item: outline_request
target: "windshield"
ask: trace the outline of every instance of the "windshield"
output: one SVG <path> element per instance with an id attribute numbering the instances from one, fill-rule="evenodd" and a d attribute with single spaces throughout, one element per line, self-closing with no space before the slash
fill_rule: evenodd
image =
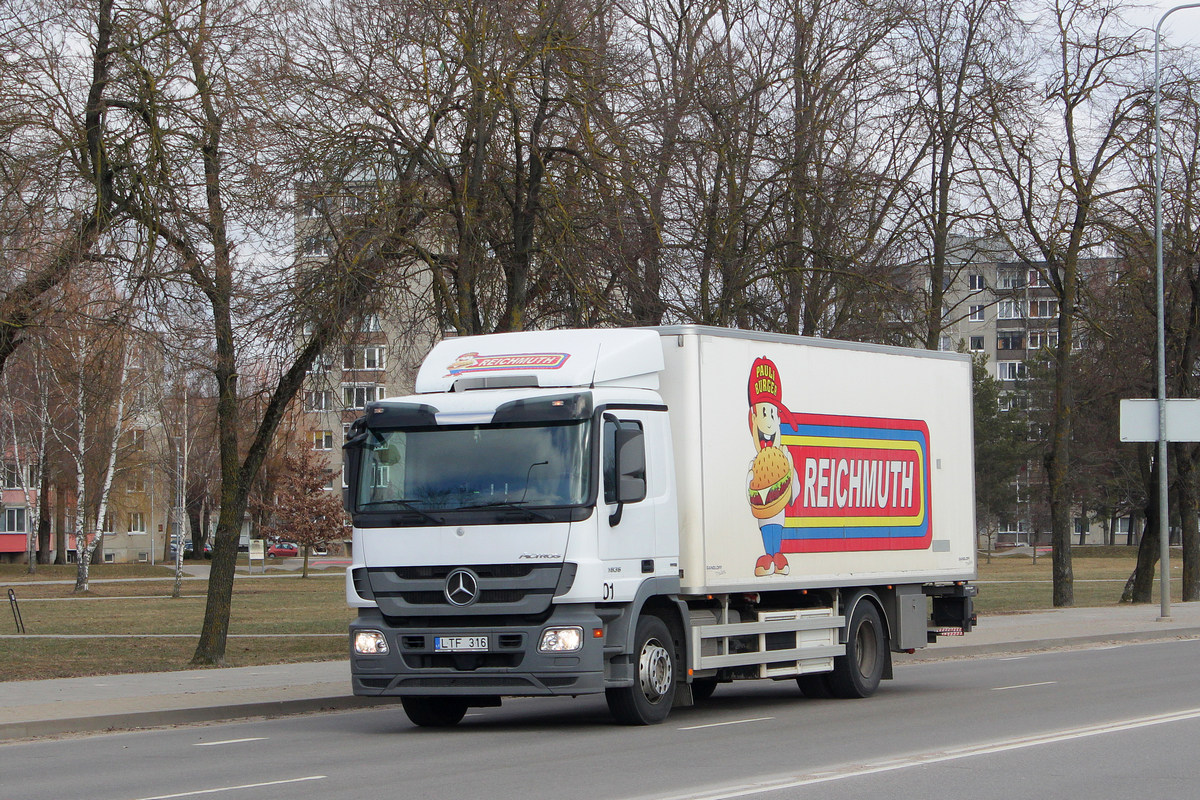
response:
<path id="1" fill-rule="evenodd" d="M 467 426 L 368 431 L 355 502 L 357 511 L 386 511 L 441 512 L 483 508 L 514 507 L 531 510 L 543 507 L 579 506 L 587 501 L 590 473 L 587 451 L 590 426 L 586 420 L 573 420 L 565 423 Z"/>

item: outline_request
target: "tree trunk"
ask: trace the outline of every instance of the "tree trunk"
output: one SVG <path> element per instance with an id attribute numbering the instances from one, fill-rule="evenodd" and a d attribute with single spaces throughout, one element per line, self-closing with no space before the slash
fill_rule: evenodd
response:
<path id="1" fill-rule="evenodd" d="M 1200 523 L 1197 516 L 1196 457 L 1197 449 L 1189 444 L 1180 443 L 1173 446 L 1175 452 L 1173 461 L 1176 466 L 1175 494 L 1181 526 L 1182 548 L 1182 581 L 1183 585 L 1182 600 L 1186 602 L 1200 600 Z"/>
<path id="2" fill-rule="evenodd" d="M 1137 561 L 1128 600 L 1134 603 L 1152 603 L 1152 598 L 1155 568 L 1159 557 L 1158 512 L 1156 492 L 1150 491 L 1146 494 L 1150 499 L 1147 503 L 1144 515 L 1145 523 L 1139 545 Z M 1157 463 L 1151 473 L 1153 477 L 1151 484 L 1157 481 L 1158 467 Z"/>

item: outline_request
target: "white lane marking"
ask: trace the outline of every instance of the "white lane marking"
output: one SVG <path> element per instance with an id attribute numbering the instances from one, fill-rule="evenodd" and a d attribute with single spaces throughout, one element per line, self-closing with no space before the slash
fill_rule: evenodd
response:
<path id="1" fill-rule="evenodd" d="M 1012 657 L 1006 657 L 997 660 L 1006 661 L 1015 661 L 1024 660 L 1028 658 L 1028 656 L 1016 656 Z"/>
<path id="2" fill-rule="evenodd" d="M 994 754 L 1106 734 L 1118 733 L 1141 728 L 1200 718 L 1200 707 L 1183 711 L 1076 728 L 1032 736 L 1005 740 L 926 754 L 916 754 L 896 759 L 848 765 L 800 776 L 792 776 L 740 786 L 668 796 L 655 796 L 657 800 L 728 800 L 830 782 L 849 778 Z"/>
<path id="3" fill-rule="evenodd" d="M 993 687 L 991 691 L 1001 691 L 1013 689 L 1029 688 L 1034 687 L 1051 685 L 1055 685 L 1058 681 L 1047 681 L 1043 682 L 1031 683 L 1026 684 L 998 687 Z"/>
<path id="4" fill-rule="evenodd" d="M 223 787 L 185 792 L 141 798 L 138 800 L 172 800 L 176 798 L 191 797 L 201 795 L 242 790 L 290 784 L 309 781 L 322 780 L 328 777 L 323 775 L 305 777 Z"/>
<path id="5" fill-rule="evenodd" d="M 267 737 L 251 737 L 247 738 L 244 738 L 228 740 L 195 743 L 194 746 L 213 746 L 244 743 L 249 742 L 266 740 Z"/>
<path id="6" fill-rule="evenodd" d="M 762 717 L 714 723 L 677 728 L 677 730 L 686 731 L 725 726 L 750 723 L 771 720 L 775 717 Z"/>

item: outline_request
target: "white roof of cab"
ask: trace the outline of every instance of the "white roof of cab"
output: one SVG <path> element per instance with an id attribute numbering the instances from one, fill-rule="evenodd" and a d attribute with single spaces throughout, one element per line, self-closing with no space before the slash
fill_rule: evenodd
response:
<path id="1" fill-rule="evenodd" d="M 456 389 L 510 386 L 569 387 L 612 386 L 658 389 L 658 374 L 663 368 L 663 356 L 658 332 L 646 329 L 592 329 L 517 332 L 445 339 L 433 348 L 423 362 L 417 376 L 415 389 L 418 394 L 450 391 Z"/>

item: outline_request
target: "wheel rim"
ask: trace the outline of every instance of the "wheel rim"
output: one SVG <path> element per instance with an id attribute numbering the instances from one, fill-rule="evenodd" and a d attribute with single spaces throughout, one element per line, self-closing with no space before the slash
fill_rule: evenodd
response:
<path id="1" fill-rule="evenodd" d="M 646 698 L 651 702 L 657 702 L 670 690 L 672 683 L 672 671 L 670 652 L 656 639 L 649 639 L 642 648 L 639 660 L 639 672 L 641 689 Z"/>
<path id="2" fill-rule="evenodd" d="M 878 656 L 878 649 L 874 627 L 869 621 L 864 621 L 858 628 L 856 638 L 856 646 L 857 664 L 860 675 L 867 676 L 873 673 Z"/>

